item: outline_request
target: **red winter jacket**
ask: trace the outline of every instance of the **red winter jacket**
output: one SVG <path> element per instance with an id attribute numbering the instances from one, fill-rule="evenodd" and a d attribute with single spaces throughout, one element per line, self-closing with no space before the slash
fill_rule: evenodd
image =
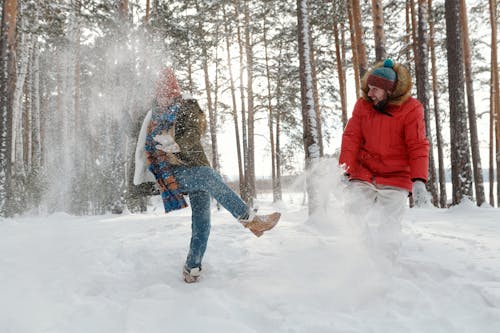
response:
<path id="1" fill-rule="evenodd" d="M 351 180 L 355 179 L 370 182 L 374 184 L 393 186 L 405 189 L 411 192 L 412 186 L 412 179 L 418 178 L 426 181 L 428 174 L 428 163 L 429 145 L 425 132 L 423 107 L 419 101 L 409 96 L 409 88 L 411 84 L 406 89 L 397 89 L 385 109 L 391 116 L 376 111 L 373 107 L 373 103 L 365 98 L 360 98 L 355 105 L 352 116 L 345 129 L 342 140 L 339 163 L 344 166 Z M 405 84 L 404 80 L 398 74 L 398 84 Z M 366 94 L 366 84 L 363 88 Z"/>

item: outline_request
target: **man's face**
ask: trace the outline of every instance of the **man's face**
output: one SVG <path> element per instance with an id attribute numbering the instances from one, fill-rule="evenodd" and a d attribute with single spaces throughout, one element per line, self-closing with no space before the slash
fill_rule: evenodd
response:
<path id="1" fill-rule="evenodd" d="M 381 102 L 382 101 L 386 100 L 388 96 L 387 92 L 383 89 L 372 85 L 368 85 L 369 90 L 368 91 L 368 97 L 370 97 L 374 104 L 375 105 Z"/>

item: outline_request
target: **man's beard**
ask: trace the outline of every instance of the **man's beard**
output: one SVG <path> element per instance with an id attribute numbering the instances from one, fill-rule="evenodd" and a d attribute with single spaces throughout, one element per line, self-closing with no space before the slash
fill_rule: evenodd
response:
<path id="1" fill-rule="evenodd" d="M 386 107 L 388 103 L 388 99 L 386 97 L 385 99 L 373 105 L 374 109 L 379 112 L 387 115 L 392 116 L 390 113 L 385 110 Z"/>

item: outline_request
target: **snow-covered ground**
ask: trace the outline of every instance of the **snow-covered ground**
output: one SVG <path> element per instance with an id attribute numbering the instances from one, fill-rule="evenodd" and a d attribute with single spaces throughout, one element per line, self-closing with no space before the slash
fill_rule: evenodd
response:
<path id="1" fill-rule="evenodd" d="M 204 262 L 202 278 L 199 283 L 189 285 L 182 281 L 181 274 L 190 236 L 190 208 L 164 215 L 157 201 L 147 213 L 85 217 L 77 217 L 59 213 L 44 217 L 24 217 L 0 220 L 0 332 L 6 333 L 187 332 L 427 332 L 500 332 L 500 209 L 477 208 L 468 203 L 446 210 L 432 209 L 409 209 L 404 221 L 401 254 L 394 264 L 373 254 L 354 233 L 348 232 L 341 212 L 333 208 L 323 217 L 308 222 L 301 195 L 285 194 L 283 202 L 272 207 L 270 200 L 260 199 L 260 211 L 281 210 L 283 218 L 275 229 L 258 239 L 240 226 L 225 210 L 217 211 L 214 205 L 212 232 Z"/>

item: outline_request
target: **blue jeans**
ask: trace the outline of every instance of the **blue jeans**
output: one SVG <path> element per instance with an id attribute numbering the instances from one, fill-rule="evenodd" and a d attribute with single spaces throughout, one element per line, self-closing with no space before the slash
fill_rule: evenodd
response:
<path id="1" fill-rule="evenodd" d="M 173 168 L 174 176 L 181 191 L 188 194 L 192 213 L 192 233 L 189 252 L 187 257 L 186 264 L 187 268 L 201 267 L 201 262 L 206 249 L 210 231 L 210 196 L 215 199 L 237 219 L 247 216 L 248 212 L 248 208 L 244 201 L 233 191 L 226 185 L 222 178 L 213 168 L 205 166 L 192 167 L 177 166 Z"/>

